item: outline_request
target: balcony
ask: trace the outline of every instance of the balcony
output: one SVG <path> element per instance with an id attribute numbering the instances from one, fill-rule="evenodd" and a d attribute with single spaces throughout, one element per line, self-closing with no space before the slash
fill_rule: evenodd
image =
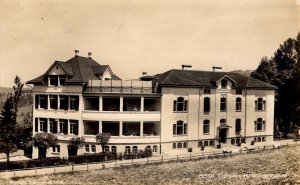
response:
<path id="1" fill-rule="evenodd" d="M 87 88 L 86 87 L 85 93 L 101 92 L 104 93 L 122 93 L 141 94 L 149 94 L 153 93 L 152 84 L 152 82 L 150 81 L 129 80 L 89 80 Z"/>

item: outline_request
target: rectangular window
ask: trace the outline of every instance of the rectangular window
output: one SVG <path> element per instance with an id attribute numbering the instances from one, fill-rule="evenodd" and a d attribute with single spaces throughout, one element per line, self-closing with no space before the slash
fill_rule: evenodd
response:
<path id="1" fill-rule="evenodd" d="M 53 119 L 49 119 L 49 132 L 51 133 L 55 133 L 56 135 L 57 131 L 57 120 Z"/>
<path id="2" fill-rule="evenodd" d="M 53 76 L 49 76 L 49 82 L 50 84 L 48 85 L 53 86 L 58 86 L 58 76 L 56 75 L 51 75 Z"/>
<path id="3" fill-rule="evenodd" d="M 242 90 L 240 89 L 236 89 L 236 95 L 242 95 Z"/>
<path id="4" fill-rule="evenodd" d="M 53 153 L 60 153 L 60 145 L 57 145 L 52 147 Z"/>
<path id="5" fill-rule="evenodd" d="M 76 110 L 77 111 L 79 107 L 79 96 L 70 96 L 70 110 Z"/>
<path id="6" fill-rule="evenodd" d="M 40 123 L 39 121 L 40 125 L 40 131 L 43 132 L 47 132 L 47 125 L 48 127 L 47 123 L 47 119 L 45 118 L 40 118 Z"/>
<path id="7" fill-rule="evenodd" d="M 62 75 L 60 75 L 59 78 L 59 82 L 60 86 L 64 86 L 66 81 L 66 76 Z"/>
<path id="8" fill-rule="evenodd" d="M 49 95 L 50 104 L 50 108 L 53 109 L 55 109 L 56 111 L 58 104 L 58 96 L 56 95 Z"/>
<path id="9" fill-rule="evenodd" d="M 38 132 L 38 125 L 39 123 L 38 118 L 35 118 L 35 132 Z"/>
<path id="10" fill-rule="evenodd" d="M 66 110 L 68 110 L 68 96 L 64 95 L 60 95 L 59 98 L 60 104 L 59 109 Z"/>
<path id="11" fill-rule="evenodd" d="M 203 134 L 209 134 L 209 120 L 204 120 L 203 125 Z"/>
<path id="12" fill-rule="evenodd" d="M 70 120 L 70 134 L 73 134 L 78 135 L 78 120 Z"/>
<path id="13" fill-rule="evenodd" d="M 241 98 L 236 98 L 236 112 L 241 112 L 242 108 L 242 103 Z"/>
<path id="14" fill-rule="evenodd" d="M 226 112 L 227 106 L 226 98 L 222 97 L 224 98 L 221 98 L 220 105 L 220 111 L 222 112 Z"/>
<path id="15" fill-rule="evenodd" d="M 59 121 L 60 125 L 60 133 L 68 134 L 68 120 L 64 119 L 60 119 Z"/>
<path id="16" fill-rule="evenodd" d="M 207 88 L 204 88 L 204 94 L 211 94 L 211 90 Z"/>
<path id="17" fill-rule="evenodd" d="M 39 108 L 46 109 L 48 108 L 48 96 L 46 95 L 39 95 L 39 106 L 40 104 Z"/>

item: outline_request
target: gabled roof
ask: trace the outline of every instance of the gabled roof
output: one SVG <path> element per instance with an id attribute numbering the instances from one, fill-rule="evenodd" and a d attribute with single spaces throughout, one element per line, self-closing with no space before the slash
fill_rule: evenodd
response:
<path id="1" fill-rule="evenodd" d="M 153 76 L 153 82 L 158 82 L 158 85 L 162 87 L 207 87 L 216 88 L 216 82 L 225 77 L 226 77 L 237 83 L 233 83 L 234 88 L 246 88 L 269 89 L 276 89 L 276 87 L 272 85 L 242 74 L 230 72 L 219 72 L 207 71 L 185 70 L 177 70 L 173 69 L 166 72 L 159 74 Z"/>
<path id="2" fill-rule="evenodd" d="M 48 70 L 42 75 L 34 79 L 27 82 L 29 84 L 43 84 L 45 79 L 46 76 L 47 78 L 48 73 L 51 69 L 57 65 L 59 65 L 68 77 L 66 81 L 66 84 L 79 84 L 86 83 L 90 80 L 99 80 L 99 76 L 102 76 L 103 74 L 109 67 L 108 65 L 101 65 L 95 61 L 93 59 L 79 56 L 75 56 L 67 61 L 66 62 L 56 61 L 52 64 Z M 112 79 L 116 80 L 120 80 L 120 78 L 114 74 L 112 72 Z"/>

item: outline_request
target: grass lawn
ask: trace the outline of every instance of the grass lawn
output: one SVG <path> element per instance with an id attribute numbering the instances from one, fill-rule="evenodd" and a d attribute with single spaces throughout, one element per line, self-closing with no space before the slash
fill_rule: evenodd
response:
<path id="1" fill-rule="evenodd" d="M 100 170 L 94 171 L 63 174 L 59 174 L 44 176 L 22 178 L 11 180 L 3 180 L 2 183 L 7 184 L 93 184 L 152 184 L 226 184 L 294 184 L 300 181 L 300 145 L 296 146 L 257 153 L 238 155 L 220 159 L 211 159 L 194 161 L 180 162 L 174 162 L 162 164 L 156 164 L 143 166 L 121 167 L 123 168 Z"/>

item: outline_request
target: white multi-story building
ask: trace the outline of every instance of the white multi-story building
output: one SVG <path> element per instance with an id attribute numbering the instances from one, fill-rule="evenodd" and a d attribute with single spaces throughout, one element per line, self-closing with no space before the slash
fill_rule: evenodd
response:
<path id="1" fill-rule="evenodd" d="M 101 147 L 96 142 L 95 136 L 99 133 L 111 133 L 111 138 L 105 151 L 120 152 L 135 152 L 146 147 L 150 147 L 154 153 L 160 153 L 172 150 L 180 150 L 188 148 L 197 148 L 201 146 L 214 146 L 220 143 L 233 144 L 240 142 L 249 142 L 253 140 L 260 142 L 273 140 L 274 98 L 274 91 L 276 87 L 253 78 L 236 73 L 187 70 L 171 70 L 157 75 L 140 77 L 140 80 L 122 80 L 114 74 L 108 65 L 100 65 L 90 57 L 76 56 L 65 62 L 55 61 L 45 73 L 39 77 L 28 82 L 34 85 L 33 92 L 34 105 L 33 112 L 34 121 L 33 128 L 33 135 L 39 132 L 47 132 L 55 134 L 58 139 L 58 146 L 49 149 L 47 155 L 52 156 L 68 157 L 67 146 L 71 138 L 76 136 L 85 138 L 85 146 L 79 149 L 78 154 L 101 152 Z M 37 149 L 33 149 L 33 158 L 38 158 Z"/>

